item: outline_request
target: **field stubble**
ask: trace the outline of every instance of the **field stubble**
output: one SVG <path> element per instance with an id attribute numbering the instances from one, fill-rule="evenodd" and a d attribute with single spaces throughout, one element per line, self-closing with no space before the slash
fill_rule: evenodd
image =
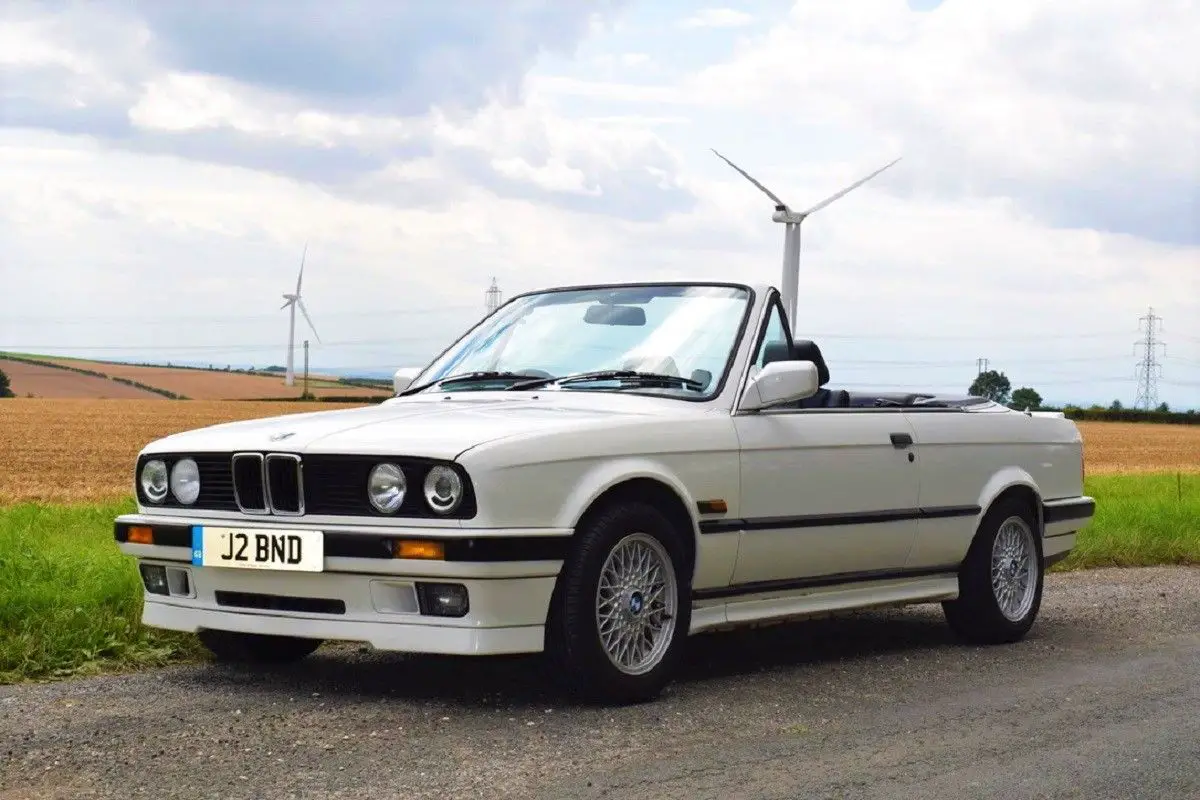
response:
<path id="1" fill-rule="evenodd" d="M 132 494 L 134 461 L 139 450 L 152 440 L 181 431 L 224 422 L 338 408 L 353 408 L 354 404 L 323 405 L 301 402 L 110 400 L 74 399 L 15 399 L 0 402 L 0 506 L 23 502 L 82 503 L 115 501 Z"/>
<path id="2" fill-rule="evenodd" d="M 355 407 L 293 402 L 31 399 L 17 398 L 0 403 L 0 505 L 28 502 L 72 503 L 116 501 L 131 494 L 133 460 L 146 443 L 168 434 L 217 423 L 282 414 Z M 1159 472 L 1200 472 L 1200 426 L 1162 425 L 1135 423 L 1082 422 L 1088 475 Z"/>

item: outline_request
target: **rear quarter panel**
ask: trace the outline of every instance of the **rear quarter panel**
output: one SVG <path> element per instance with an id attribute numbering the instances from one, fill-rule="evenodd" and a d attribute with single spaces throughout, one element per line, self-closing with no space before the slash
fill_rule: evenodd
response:
<path id="1" fill-rule="evenodd" d="M 922 519 L 907 564 L 915 568 L 957 564 L 965 556 L 983 513 L 1004 490 L 1019 485 L 1031 488 L 1041 500 L 1080 496 L 1082 492 L 1082 437 L 1072 420 L 1029 416 L 1024 413 L 998 410 L 905 413 L 914 429 L 916 464 L 919 470 L 919 506 L 978 506 L 981 512 L 973 517 Z"/>

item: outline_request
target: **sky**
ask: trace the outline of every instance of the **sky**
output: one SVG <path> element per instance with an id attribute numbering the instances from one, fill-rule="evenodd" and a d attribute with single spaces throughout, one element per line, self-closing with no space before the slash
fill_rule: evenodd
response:
<path id="1" fill-rule="evenodd" d="M 412 0 L 273 0 L 220 4 L 6 0 L 0 20 L 0 349 L 153 362 L 283 364 L 286 354 L 288 315 L 281 307 L 307 247 L 303 294 L 317 333 L 298 318 L 297 339 L 309 337 L 312 368 L 391 369 L 425 363 L 484 313 L 484 292 L 494 277 L 505 296 L 564 283 L 693 278 L 779 283 L 783 235 L 769 200 L 710 152 L 718 149 L 800 210 L 899 156 L 900 163 L 804 222 L 798 330 L 821 345 L 836 387 L 966 391 L 981 359 L 1051 402 L 1133 404 L 1144 317 L 1155 314 L 1158 399 L 1175 408 L 1200 407 L 1200 5 L 1193 0 L 864 0 L 654 1 Z"/>

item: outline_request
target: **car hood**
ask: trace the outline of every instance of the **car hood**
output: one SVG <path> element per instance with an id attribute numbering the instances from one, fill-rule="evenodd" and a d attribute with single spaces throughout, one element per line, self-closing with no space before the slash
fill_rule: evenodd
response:
<path id="1" fill-rule="evenodd" d="M 564 393 L 560 399 L 550 393 L 518 398 L 500 398 L 491 393 L 462 393 L 423 397 L 398 398 L 370 407 L 286 415 L 217 425 L 171 435 L 151 443 L 143 452 L 228 452 L 248 450 L 306 453 L 386 454 L 451 459 L 472 447 L 498 439 L 554 429 L 577 429 L 582 426 L 618 424 L 622 419 L 644 419 L 646 415 L 679 415 L 681 403 L 649 397 L 617 397 L 591 393 L 591 397 L 579 398 L 580 393 Z"/>

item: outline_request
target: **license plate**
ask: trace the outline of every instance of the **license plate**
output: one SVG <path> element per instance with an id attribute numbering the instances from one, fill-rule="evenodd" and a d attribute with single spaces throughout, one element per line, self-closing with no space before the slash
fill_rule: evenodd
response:
<path id="1" fill-rule="evenodd" d="M 252 528 L 236 528 L 201 526 L 192 526 L 192 564 L 196 566 L 210 566 L 253 569 L 319 572 L 323 570 L 323 532 L 308 530 L 271 530 Z"/>

